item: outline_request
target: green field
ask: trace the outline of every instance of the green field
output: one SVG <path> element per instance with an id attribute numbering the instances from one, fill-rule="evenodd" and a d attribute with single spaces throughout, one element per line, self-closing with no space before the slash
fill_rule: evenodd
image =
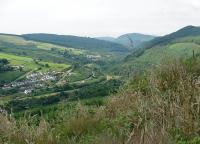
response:
<path id="1" fill-rule="evenodd" d="M 3 82 L 1 81 L 6 82 L 10 82 L 18 78 L 26 73 L 27 72 L 14 71 L 10 71 L 5 73 L 0 73 L 0 82 Z"/>
<path id="2" fill-rule="evenodd" d="M 31 58 L 27 57 L 17 56 L 9 54 L 1 53 L 0 52 L 0 57 L 1 59 L 4 58 L 8 59 L 11 65 L 16 66 L 23 66 L 25 71 L 35 70 L 39 68 L 40 68 L 42 69 L 38 71 L 47 71 L 52 70 L 57 71 L 61 71 L 70 67 L 70 65 L 64 64 L 59 64 L 48 62 L 40 61 L 37 63 Z M 43 65 L 48 64 L 49 67 L 46 67 Z"/>
<path id="3" fill-rule="evenodd" d="M 17 45 L 27 45 L 34 44 L 37 42 L 31 41 L 27 41 L 22 38 L 17 36 L 7 35 L 0 35 L 0 42 L 15 43 Z"/>
<path id="4" fill-rule="evenodd" d="M 56 49 L 64 51 L 65 50 L 69 52 L 70 54 L 75 55 L 81 55 L 87 52 L 84 50 L 77 49 L 65 47 L 52 44 L 47 43 L 35 42 L 37 46 L 37 48 L 41 49 L 48 50 Z"/>

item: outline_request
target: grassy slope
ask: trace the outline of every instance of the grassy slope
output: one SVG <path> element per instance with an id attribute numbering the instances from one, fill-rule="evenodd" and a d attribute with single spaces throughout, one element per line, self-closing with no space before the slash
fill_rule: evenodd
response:
<path id="1" fill-rule="evenodd" d="M 172 58 L 172 57 L 176 58 L 192 56 L 193 52 L 194 49 L 195 53 L 199 53 L 200 51 L 200 45 L 198 45 L 194 43 L 187 42 L 183 42 L 181 43 L 177 43 L 164 46 L 157 46 L 151 49 L 145 51 L 144 54 L 136 59 L 136 62 L 144 62 L 155 63 L 159 63 L 162 59 L 166 57 L 167 58 Z"/>
<path id="2" fill-rule="evenodd" d="M 8 59 L 11 65 L 16 66 L 24 66 L 25 70 L 28 71 L 37 69 L 41 67 L 42 68 L 41 71 L 46 71 L 50 70 L 61 71 L 67 68 L 69 68 L 70 65 L 64 64 L 59 64 L 48 62 L 46 62 L 42 61 L 38 63 L 40 64 L 36 64 L 32 58 L 19 56 L 12 55 L 10 54 L 0 53 L 0 58 L 4 58 Z M 50 66 L 48 67 L 43 67 L 40 65 L 45 65 L 43 64 L 47 64 Z"/>
<path id="3" fill-rule="evenodd" d="M 131 75 L 134 73 L 138 72 L 143 71 L 148 68 L 152 66 L 159 65 L 159 63 L 163 60 L 172 59 L 170 58 L 178 59 L 181 57 L 189 57 L 193 55 L 193 50 L 195 53 L 195 55 L 199 55 L 200 51 L 200 44 L 199 46 L 200 40 L 200 36 L 195 36 L 191 37 L 185 37 L 177 39 L 174 39 L 174 41 L 164 45 L 156 45 L 153 47 L 144 51 L 141 55 L 137 57 L 135 56 L 129 57 L 125 62 L 121 63 L 115 68 L 111 71 L 116 71 L 120 72 L 116 74 L 127 75 Z"/>
<path id="4" fill-rule="evenodd" d="M 25 74 L 25 72 L 15 71 L 9 71 L 11 72 L 1 73 L 0 74 L 0 82 L 7 82 L 5 83 L 10 82 L 14 80 L 15 80 L 21 76 Z"/>

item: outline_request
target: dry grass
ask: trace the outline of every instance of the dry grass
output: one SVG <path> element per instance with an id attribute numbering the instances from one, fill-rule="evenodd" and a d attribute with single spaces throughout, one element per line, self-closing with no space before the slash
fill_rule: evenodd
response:
<path id="1" fill-rule="evenodd" d="M 199 73 L 193 73 L 189 70 L 187 65 L 181 62 L 176 62 L 168 65 L 164 65 L 157 69 L 152 71 L 148 79 L 140 79 L 142 80 L 136 83 L 144 86 L 143 91 L 135 91 L 132 86 L 126 91 L 121 93 L 118 97 L 112 98 L 107 110 L 109 115 L 115 118 L 119 115 L 124 114 L 129 118 L 132 123 L 133 128 L 126 143 L 147 144 L 153 144 L 176 143 L 177 139 L 175 137 L 179 136 L 186 140 L 185 142 L 192 140 L 199 136 L 200 128 L 199 123 L 200 115 L 199 111 L 200 105 L 200 90 L 197 84 L 196 78 L 199 76 Z M 134 113 L 130 116 L 128 116 L 129 113 Z M 198 72 L 196 68 L 195 67 L 195 72 Z"/>
<path id="2" fill-rule="evenodd" d="M 0 143 L 4 143 L 25 144 L 54 144 L 58 143 L 58 142 L 57 138 L 53 135 L 53 129 L 45 122 L 42 118 L 39 124 L 39 125 L 34 127 L 29 125 L 30 123 L 30 121 L 24 120 L 17 122 L 12 118 L 4 113 L 5 114 L 0 114 Z"/>

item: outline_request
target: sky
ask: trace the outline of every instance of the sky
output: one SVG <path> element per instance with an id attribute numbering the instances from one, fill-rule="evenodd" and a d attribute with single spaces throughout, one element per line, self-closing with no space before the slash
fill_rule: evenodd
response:
<path id="1" fill-rule="evenodd" d="M 111 36 L 116 37 L 122 34 L 129 33 L 140 33 L 157 35 L 164 35 L 188 25 L 200 26 L 200 0 L 0 0 L 0 33 L 22 34 L 29 33 L 49 33 L 71 35 L 95 37 L 102 36 Z"/>

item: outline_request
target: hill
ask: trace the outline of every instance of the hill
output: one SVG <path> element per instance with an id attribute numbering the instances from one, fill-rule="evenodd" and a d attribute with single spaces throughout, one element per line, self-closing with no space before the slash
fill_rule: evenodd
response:
<path id="1" fill-rule="evenodd" d="M 141 43 L 149 41 L 155 38 L 156 37 L 151 35 L 147 35 L 136 33 L 129 33 L 131 34 L 126 34 L 119 37 L 118 37 L 116 41 L 121 44 L 126 45 L 131 48 L 131 47 L 134 48 L 135 48 L 141 44 Z M 132 39 L 132 43 L 131 41 Z"/>
<path id="2" fill-rule="evenodd" d="M 21 36 L 27 40 L 32 40 L 42 42 L 50 43 L 67 47 L 71 47 L 80 49 L 93 51 L 104 52 L 128 52 L 128 50 L 125 46 L 111 42 L 99 40 L 93 38 L 85 37 L 81 37 L 66 35 L 45 34 L 27 34 Z"/>
<path id="3" fill-rule="evenodd" d="M 115 42 L 116 44 L 116 38 L 112 37 L 94 37 L 97 39 L 106 41 Z"/>
<path id="4" fill-rule="evenodd" d="M 152 47 L 156 45 L 162 45 L 172 42 L 176 39 L 190 36 L 199 36 L 200 32 L 200 27 L 191 26 L 187 26 L 177 31 L 162 37 L 158 37 L 154 39 L 153 40 L 148 42 L 143 45 L 143 47 L 145 47 L 147 49 Z"/>
<path id="5" fill-rule="evenodd" d="M 157 65 L 164 59 L 169 59 L 173 57 L 177 59 L 181 57 L 191 57 L 193 54 L 193 50 L 196 56 L 198 56 L 200 52 L 200 27 L 188 26 L 168 35 L 162 37 L 156 38 L 139 46 L 140 47 L 134 51 L 131 55 L 127 56 L 125 60 L 113 69 L 112 71 L 120 74 L 121 75 L 132 75 L 133 73 L 137 73 L 143 71 L 148 67 L 156 66 Z"/>
<path id="6" fill-rule="evenodd" d="M 136 33 L 128 33 L 130 34 L 125 34 L 120 36 L 116 38 L 110 37 L 98 37 L 97 39 L 108 41 L 114 42 L 120 44 L 121 44 L 128 47 L 130 49 L 134 49 L 138 46 L 144 42 L 150 41 L 151 40 L 155 38 L 155 36 L 142 34 Z"/>

